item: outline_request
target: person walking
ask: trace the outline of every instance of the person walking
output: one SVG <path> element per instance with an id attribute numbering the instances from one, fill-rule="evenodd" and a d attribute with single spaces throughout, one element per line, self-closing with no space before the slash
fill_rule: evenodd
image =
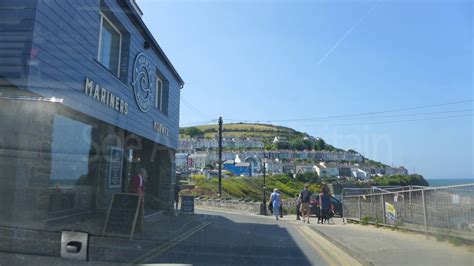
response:
<path id="1" fill-rule="evenodd" d="M 276 188 L 275 188 L 270 196 L 270 200 L 272 203 L 273 209 L 273 213 L 275 216 L 277 221 L 278 219 L 279 221 L 279 215 L 281 203 L 281 195 L 279 194 L 279 190 Z"/>
<path id="2" fill-rule="evenodd" d="M 310 209 L 309 205 L 312 193 L 309 190 L 309 185 L 305 183 L 304 188 L 300 193 L 299 195 L 299 199 L 301 202 L 301 214 L 303 218 L 303 222 L 307 222 L 309 224 Z M 306 220 L 305 218 L 306 215 Z"/>
<path id="3" fill-rule="evenodd" d="M 178 210 L 179 205 L 179 201 L 181 188 L 178 183 L 178 182 L 177 180 L 174 186 L 174 195 L 175 205 L 175 209 Z"/>
<path id="4" fill-rule="evenodd" d="M 283 203 L 281 199 L 280 203 L 279 210 L 279 214 L 280 218 L 283 218 Z M 278 193 L 279 195 L 280 193 L 280 198 L 281 198 L 281 194 L 279 190 Z"/>
<path id="5" fill-rule="evenodd" d="M 299 194 L 297 194 L 295 195 L 297 199 L 296 202 L 296 220 L 302 220 L 300 219 L 301 213 L 300 211 L 301 207 L 301 199 L 299 198 Z"/>
<path id="6" fill-rule="evenodd" d="M 331 197 L 328 186 L 324 185 L 320 194 L 319 194 L 320 214 L 320 215 L 318 219 L 318 223 L 324 223 L 324 221 L 328 221 L 329 217 L 329 212 L 331 208 Z"/>
<path id="7" fill-rule="evenodd" d="M 129 192 L 131 193 L 138 194 L 140 197 L 140 204 L 138 217 L 137 228 L 138 226 L 138 231 L 142 232 L 143 228 L 144 219 L 144 215 L 145 209 L 144 210 L 145 198 L 145 184 L 147 180 L 148 176 L 147 172 L 145 168 L 140 168 L 138 171 L 137 175 L 133 176 L 130 181 L 129 188 Z"/>
<path id="8" fill-rule="evenodd" d="M 139 168 L 137 175 L 133 176 L 131 180 L 130 181 L 129 188 L 129 192 L 131 193 L 138 194 L 143 197 L 144 197 L 145 193 L 145 183 L 148 177 L 146 169 L 142 168 L 140 170 Z"/>

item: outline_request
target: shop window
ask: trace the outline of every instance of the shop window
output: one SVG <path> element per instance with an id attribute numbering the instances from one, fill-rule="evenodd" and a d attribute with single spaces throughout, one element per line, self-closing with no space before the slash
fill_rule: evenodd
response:
<path id="1" fill-rule="evenodd" d="M 120 78 L 120 72 L 122 41 L 122 34 L 114 24 L 105 16 L 101 13 L 100 23 L 101 27 L 100 28 L 99 44 L 98 57 L 98 61 L 115 75 Z"/>
<path id="2" fill-rule="evenodd" d="M 89 170 L 89 160 L 92 143 L 92 126 L 57 114 L 54 119 L 53 134 L 53 140 L 51 146 L 51 170 L 49 186 L 49 211 L 52 212 L 78 210 L 85 210 L 91 208 L 92 197 L 94 189 Z"/>

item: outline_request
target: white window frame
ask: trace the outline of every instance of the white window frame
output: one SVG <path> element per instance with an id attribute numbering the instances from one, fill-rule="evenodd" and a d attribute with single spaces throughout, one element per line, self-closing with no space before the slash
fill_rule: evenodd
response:
<path id="1" fill-rule="evenodd" d="M 163 87 L 164 85 L 162 80 L 157 74 L 155 77 L 155 108 L 159 110 L 159 111 L 163 111 Z M 158 84 L 162 84 L 161 85 L 159 88 Z"/>
<path id="2" fill-rule="evenodd" d="M 97 60 L 102 64 L 104 64 L 100 61 L 101 55 L 102 35 L 103 23 L 104 19 L 106 20 L 119 35 L 119 48 L 117 72 L 116 74 L 120 79 L 121 61 L 122 39 L 122 34 L 108 18 L 101 12 L 100 13 L 100 23 L 99 38 L 98 53 Z M 108 65 L 107 67 L 106 65 L 107 69 L 109 69 Z"/>

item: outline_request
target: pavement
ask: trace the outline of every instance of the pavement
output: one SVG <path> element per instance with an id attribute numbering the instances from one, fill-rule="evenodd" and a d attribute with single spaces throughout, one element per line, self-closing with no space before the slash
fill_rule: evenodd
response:
<path id="1" fill-rule="evenodd" d="M 365 265 L 474 265 L 474 246 L 454 246 L 447 242 L 439 242 L 434 237 L 414 232 L 398 231 L 393 231 L 389 228 L 377 228 L 374 226 L 363 226 L 359 224 L 343 224 L 342 219 L 334 219 L 335 224 L 312 225 L 311 229 L 317 232 L 355 258 Z"/>

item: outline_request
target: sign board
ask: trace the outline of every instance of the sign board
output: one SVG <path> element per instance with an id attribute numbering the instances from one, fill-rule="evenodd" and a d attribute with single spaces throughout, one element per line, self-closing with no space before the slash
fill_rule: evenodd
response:
<path id="1" fill-rule="evenodd" d="M 108 170 L 107 174 L 108 186 L 110 188 L 121 188 L 122 184 L 122 176 L 123 154 L 123 149 L 122 149 L 115 147 L 108 147 L 107 149 L 107 153 L 108 157 L 107 158 Z"/>
<path id="2" fill-rule="evenodd" d="M 194 197 L 192 196 L 182 196 L 181 199 L 181 212 L 184 213 L 194 213 Z"/>
<path id="3" fill-rule="evenodd" d="M 103 233 L 107 235 L 128 236 L 132 239 L 140 211 L 142 199 L 140 195 L 136 194 L 128 193 L 114 193 L 107 215 L 106 221 L 104 226 Z"/>
<path id="4" fill-rule="evenodd" d="M 387 221 L 387 223 L 391 223 L 394 224 L 396 220 L 396 211 L 395 206 L 387 202 L 385 202 L 385 210 Z"/>

